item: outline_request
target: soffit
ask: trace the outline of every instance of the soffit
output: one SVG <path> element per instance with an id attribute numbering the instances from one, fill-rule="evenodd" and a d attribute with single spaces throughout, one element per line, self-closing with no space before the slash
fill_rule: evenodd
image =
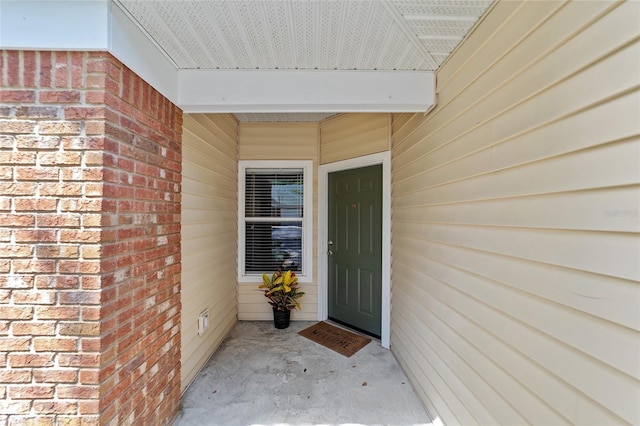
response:
<path id="1" fill-rule="evenodd" d="M 447 58 L 491 4 L 492 0 L 198 0 L 149 1 L 130 0 L 115 0 L 130 18 L 159 48 L 178 70 L 272 70 L 417 71 L 434 72 Z M 305 121 L 313 117 L 319 120 L 329 115 L 300 117 L 294 115 L 262 116 L 255 114 L 235 114 L 240 121 Z"/>
<path id="2" fill-rule="evenodd" d="M 220 0 L 205 1 L 201 0 L 163 1 L 117 0 L 130 17 L 157 43 L 178 69 L 270 69 L 369 70 L 406 70 L 435 71 L 463 38 L 491 3 L 491 0 Z"/>

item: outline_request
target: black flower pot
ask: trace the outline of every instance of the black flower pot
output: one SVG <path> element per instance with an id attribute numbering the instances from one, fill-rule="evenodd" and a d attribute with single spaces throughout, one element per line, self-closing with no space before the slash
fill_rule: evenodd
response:
<path id="1" fill-rule="evenodd" d="M 290 321 L 290 310 L 278 310 L 273 307 L 274 325 L 276 329 L 284 329 L 288 328 Z"/>

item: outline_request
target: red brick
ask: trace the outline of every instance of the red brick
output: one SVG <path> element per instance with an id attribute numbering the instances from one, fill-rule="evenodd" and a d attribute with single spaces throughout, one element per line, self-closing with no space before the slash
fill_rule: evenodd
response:
<path id="1" fill-rule="evenodd" d="M 99 199 L 65 199 L 60 201 L 60 210 L 64 212 L 72 211 L 73 212 L 100 212 L 102 209 L 102 201 Z M 85 190 L 85 195 L 87 195 L 86 192 Z"/>
<path id="2" fill-rule="evenodd" d="M 20 289 L 31 288 L 33 287 L 34 277 L 25 275 L 8 275 L 0 275 L 0 287 L 8 289 Z"/>
<path id="3" fill-rule="evenodd" d="M 106 130 L 106 126 L 104 121 L 85 121 L 84 124 L 85 130 L 85 134 L 89 136 L 90 135 L 104 135 Z"/>
<path id="4" fill-rule="evenodd" d="M 4 182 L 0 182 L 0 195 L 20 196 L 25 195 L 33 195 L 38 187 L 36 183 L 23 182 L 13 183 Z"/>
<path id="5" fill-rule="evenodd" d="M 102 285 L 102 277 L 100 276 L 82 276 L 82 281 L 81 288 L 84 290 L 97 290 L 103 288 Z"/>
<path id="6" fill-rule="evenodd" d="M 59 149 L 61 141 L 60 136 L 32 135 L 16 135 L 16 144 L 18 149 L 29 150 L 50 150 Z"/>
<path id="7" fill-rule="evenodd" d="M 37 65 L 36 60 L 36 53 L 32 51 L 26 51 L 22 52 L 23 58 L 23 87 L 37 87 L 37 74 L 36 69 Z"/>
<path id="8" fill-rule="evenodd" d="M 41 166 L 54 166 L 58 167 L 63 165 L 66 166 L 80 166 L 82 159 L 82 154 L 78 152 L 41 152 L 38 156 L 38 161 Z"/>
<path id="9" fill-rule="evenodd" d="M 56 336 L 56 327 L 54 322 L 12 322 L 12 331 L 14 336 Z"/>
<path id="10" fill-rule="evenodd" d="M 105 118 L 105 107 L 65 107 L 64 110 L 64 118 L 68 120 L 89 119 L 96 119 Z"/>
<path id="11" fill-rule="evenodd" d="M 52 367 L 54 364 L 53 357 L 54 359 L 54 354 L 43 354 L 21 353 L 11 353 L 8 360 L 9 364 L 12 368 L 27 367 L 33 368 L 42 367 Z"/>
<path id="12" fill-rule="evenodd" d="M 0 214 L 0 226 L 5 226 L 16 227 L 21 226 L 26 227 L 35 225 L 35 216 L 32 214 Z"/>
<path id="13" fill-rule="evenodd" d="M 30 370 L 6 370 L 2 369 L 4 370 L 0 370 L 0 382 L 5 383 L 27 383 L 31 382 L 32 376 Z"/>
<path id="14" fill-rule="evenodd" d="M 37 227 L 53 227 L 57 228 L 62 227 L 78 227 L 80 224 L 80 216 L 76 214 L 39 214 L 37 217 Z M 61 239 L 63 241 L 67 240 Z"/>
<path id="15" fill-rule="evenodd" d="M 26 167 L 17 168 L 17 179 L 22 181 L 29 180 L 41 181 L 44 180 L 58 180 L 60 172 L 59 169 L 50 167 L 46 168 Z"/>
<path id="16" fill-rule="evenodd" d="M 20 106 L 16 108 L 16 112 L 15 114 L 16 118 L 27 119 L 41 119 L 46 118 L 53 119 L 58 117 L 58 107 L 26 106 Z"/>
<path id="17" fill-rule="evenodd" d="M 12 258 L 19 257 L 17 258 L 31 257 L 32 253 L 33 247 L 28 245 L 4 244 L 0 244 L 0 257 L 7 258 Z"/>
<path id="18" fill-rule="evenodd" d="M 80 348 L 82 351 L 93 352 L 100 351 L 102 348 L 102 340 L 99 338 L 92 338 L 82 337 L 80 343 Z"/>
<path id="19" fill-rule="evenodd" d="M 81 126 L 80 122 L 60 121 L 41 121 L 38 123 L 38 127 L 40 134 L 80 134 Z M 19 133 L 33 133 L 31 132 L 16 132 Z"/>
<path id="20" fill-rule="evenodd" d="M 52 61 L 52 52 L 47 51 L 39 52 L 40 58 L 40 74 L 39 72 L 40 80 L 40 87 L 42 88 L 51 87 L 51 83 Z"/>
<path id="21" fill-rule="evenodd" d="M 59 293 L 59 303 L 63 305 L 66 304 L 76 304 L 80 305 L 91 304 L 100 304 L 101 293 L 98 291 L 86 291 L 65 291 Z"/>
<path id="22" fill-rule="evenodd" d="M 0 100 L 4 103 L 31 103 L 35 102 L 36 98 L 36 92 L 32 90 L 5 89 L 4 89 L 0 90 Z"/>
<path id="23" fill-rule="evenodd" d="M 36 255 L 39 259 L 52 258 L 79 258 L 79 245 L 38 245 L 36 248 Z"/>
<path id="24" fill-rule="evenodd" d="M 58 264 L 59 272 L 67 274 L 68 273 L 91 274 L 96 274 L 100 272 L 101 268 L 100 262 L 95 260 L 73 261 L 64 260 L 60 260 Z"/>
<path id="25" fill-rule="evenodd" d="M 38 383 L 75 383 L 78 379 L 78 369 L 49 369 L 33 369 L 33 375 L 34 381 Z"/>
<path id="26" fill-rule="evenodd" d="M 35 133 L 37 122 L 32 120 L 22 120 L 0 119 L 0 132 L 8 134 L 24 134 Z"/>
<path id="27" fill-rule="evenodd" d="M 42 320 L 79 320 L 79 308 L 70 306 L 66 307 L 50 306 L 52 307 L 36 307 L 35 310 L 36 318 Z"/>
<path id="28" fill-rule="evenodd" d="M 100 319 L 101 317 L 101 310 L 99 306 L 82 306 L 81 311 L 81 320 L 84 321 L 96 321 Z"/>
<path id="29" fill-rule="evenodd" d="M 34 350 L 37 352 L 49 351 L 58 352 L 70 352 L 78 350 L 77 339 L 73 338 L 62 338 L 40 337 L 35 337 L 33 340 Z"/>
<path id="30" fill-rule="evenodd" d="M 39 416 L 35 417 L 29 416 L 11 416 L 9 420 L 9 426 L 54 426 L 55 422 L 55 418 L 52 416 Z"/>
<path id="31" fill-rule="evenodd" d="M 84 88 L 85 68 L 84 52 L 71 52 L 71 88 Z"/>
<path id="32" fill-rule="evenodd" d="M 16 259 L 11 261 L 11 266 L 15 274 L 34 273 L 50 273 L 55 272 L 56 268 L 55 262 L 50 260 L 30 260 Z"/>
<path id="33" fill-rule="evenodd" d="M 100 367 L 100 355 L 96 354 L 59 354 L 57 358 L 58 360 L 58 365 L 62 367 L 95 368 Z"/>
<path id="34" fill-rule="evenodd" d="M 77 91 L 66 90 L 51 90 L 49 91 L 41 91 L 39 94 L 39 99 L 41 103 L 54 103 L 58 104 L 63 103 L 79 103 L 81 99 L 81 92 Z"/>
<path id="35" fill-rule="evenodd" d="M 100 150 L 102 150 L 104 145 L 104 139 L 100 136 L 62 136 L 61 138 L 63 149 L 66 151 L 75 151 L 73 150 L 81 151 L 85 158 L 85 164 L 86 162 L 86 156 L 89 154 L 96 153 L 101 154 Z"/>
<path id="36" fill-rule="evenodd" d="M 99 397 L 98 388 L 97 386 L 82 386 L 76 385 L 72 386 L 62 385 L 58 385 L 57 388 L 57 394 L 58 398 L 63 399 L 91 399 Z"/>
<path id="37" fill-rule="evenodd" d="M 39 290 L 35 291 L 31 290 L 12 290 L 12 296 L 14 304 L 22 304 L 45 305 L 51 305 L 55 303 L 57 298 L 57 292 L 51 291 L 45 291 Z M 34 277 L 29 277 L 32 284 L 34 280 Z"/>
<path id="38" fill-rule="evenodd" d="M 81 247 L 81 255 L 83 259 L 97 259 L 101 258 L 102 253 L 101 252 L 102 245 L 84 245 L 82 246 Z"/>
<path id="39" fill-rule="evenodd" d="M 56 275 L 52 276 L 44 275 L 39 275 L 35 277 L 35 287 L 39 289 L 74 289 L 79 288 L 80 282 L 79 277 L 75 275 Z"/>
<path id="40" fill-rule="evenodd" d="M 8 86 L 19 86 L 21 82 L 20 81 L 20 51 L 14 51 L 10 50 L 6 51 L 7 63 L 7 82 Z"/>
<path id="41" fill-rule="evenodd" d="M 79 383 L 84 385 L 91 384 L 99 384 L 100 380 L 100 369 L 81 369 L 79 377 Z"/>
<path id="42" fill-rule="evenodd" d="M 41 399 L 52 398 L 54 395 L 54 385 L 30 385 L 28 386 L 8 386 L 8 394 L 10 398 L 15 399 Z"/>
<path id="43" fill-rule="evenodd" d="M 61 323 L 59 326 L 59 334 L 62 336 L 68 335 L 75 336 L 98 336 L 100 333 L 100 323 Z"/>
<path id="44" fill-rule="evenodd" d="M 0 210 L 4 211 L 8 211 L 11 210 L 11 199 L 7 197 L 3 197 L 5 198 L 0 198 Z M 5 231 L 7 230 L 6 228 Z"/>
<path id="45" fill-rule="evenodd" d="M 9 166 L 3 166 L 5 167 L 0 166 L 0 180 L 13 180 L 13 167 Z"/>
<path id="46" fill-rule="evenodd" d="M 0 319 L 8 320 L 25 319 L 33 319 L 34 308 L 25 306 L 26 307 L 16 307 L 0 306 Z"/>
<path id="47" fill-rule="evenodd" d="M 15 211 L 25 211 L 42 212 L 53 211 L 57 210 L 57 198 L 32 198 L 15 198 L 14 201 Z M 34 234 L 38 234 L 39 230 L 33 230 Z M 48 239 L 42 240 L 43 241 L 52 241 Z"/>
<path id="48" fill-rule="evenodd" d="M 20 152 L 12 152 L 0 151 L 0 164 L 17 165 L 27 165 L 36 163 L 36 153 Z"/>
<path id="49" fill-rule="evenodd" d="M 12 168 L 8 183 L 38 183 L 38 196 L 28 193 L 1 207 L 7 214 L 0 216 L 8 231 L 0 235 L 5 253 L 22 254 L 21 243 L 30 250 L 34 246 L 37 259 L 0 259 L 0 287 L 12 291 L 11 307 L 34 307 L 35 320 L 4 320 L 8 327 L 14 327 L 20 333 L 27 333 L 32 323 L 56 323 L 56 337 L 5 337 L 2 345 L 27 353 L 35 349 L 51 351 L 43 355 L 54 356 L 56 369 L 36 368 L 35 381 L 51 380 L 52 384 L 77 378 L 85 383 L 84 389 L 71 382 L 54 401 L 29 401 L 20 420 L 31 421 L 38 412 L 43 423 L 72 424 L 80 418 L 95 425 L 122 422 L 157 424 L 175 415 L 179 402 L 179 302 L 180 250 L 181 112 L 107 52 L 39 52 L 31 54 L 22 53 L 22 81 L 33 80 L 44 91 L 19 94 L 31 101 L 5 107 L 5 120 L 17 116 L 36 123 L 41 132 L 58 132 L 44 137 L 22 132 L 0 140 L 0 164 Z M 145 305 L 136 301 L 155 300 L 159 305 L 145 311 Z M 102 394 L 88 384 L 105 383 Z M 71 406 L 51 404 L 55 402 L 77 404 L 77 414 Z M 29 336 L 51 330 L 34 328 Z M 39 298 L 29 288 L 45 290 Z M 102 87 L 86 91 L 85 83 Z M 74 373 L 58 372 L 68 366 Z M 154 367 L 147 369 L 137 368 L 144 363 Z M 76 158 L 66 156 L 73 153 L 81 155 Z M 59 171 L 51 175 L 47 169 Z"/>
<path id="50" fill-rule="evenodd" d="M 64 229 L 60 231 L 60 240 L 70 243 L 72 242 L 89 243 L 95 243 L 100 242 L 101 238 L 101 232 L 98 230 L 89 229 L 89 230 Z"/>
<path id="51" fill-rule="evenodd" d="M 26 351 L 30 349 L 31 342 L 31 338 L 22 337 L 18 338 L 10 337 L 0 337 L 0 351 L 6 351 L 10 352 L 17 351 Z"/>
<path id="52" fill-rule="evenodd" d="M 85 152 L 84 158 L 86 167 L 87 166 L 102 166 L 104 161 L 104 154 L 101 152 Z M 103 173 L 106 172 L 103 169 Z"/>
<path id="53" fill-rule="evenodd" d="M 33 405 L 33 410 L 35 413 L 40 415 L 45 414 L 76 414 L 78 411 L 78 406 L 77 402 L 61 401 L 35 401 Z"/>
<path id="54" fill-rule="evenodd" d="M 69 52 L 54 52 L 55 57 L 54 80 L 54 87 L 70 87 L 70 69 L 70 61 Z"/>

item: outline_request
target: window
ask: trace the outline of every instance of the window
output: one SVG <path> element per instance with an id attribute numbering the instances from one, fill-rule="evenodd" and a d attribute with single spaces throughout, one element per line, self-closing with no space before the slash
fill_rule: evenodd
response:
<path id="1" fill-rule="evenodd" d="M 295 271 L 301 281 L 311 281 L 312 225 L 312 161 L 241 161 L 239 173 L 239 281 L 253 281 L 264 272 L 270 273 L 279 269 Z"/>

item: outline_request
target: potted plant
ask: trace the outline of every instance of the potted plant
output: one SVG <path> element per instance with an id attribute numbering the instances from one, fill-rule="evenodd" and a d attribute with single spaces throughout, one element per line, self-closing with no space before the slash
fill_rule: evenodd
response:
<path id="1" fill-rule="evenodd" d="M 289 327 L 290 317 L 290 311 L 294 309 L 302 309 L 297 299 L 306 293 L 300 291 L 295 273 L 290 270 L 283 273 L 279 270 L 270 276 L 266 274 L 262 274 L 263 282 L 259 287 L 264 293 L 272 308 L 274 316 L 274 326 L 279 329 L 283 329 Z"/>

